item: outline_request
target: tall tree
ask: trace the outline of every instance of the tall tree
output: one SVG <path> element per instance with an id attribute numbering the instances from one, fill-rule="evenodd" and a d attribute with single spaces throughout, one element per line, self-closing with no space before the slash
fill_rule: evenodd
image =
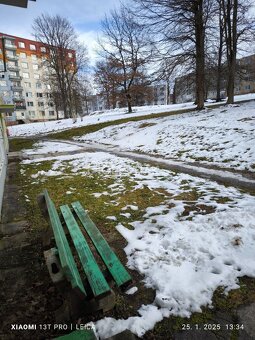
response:
<path id="1" fill-rule="evenodd" d="M 163 47 L 165 57 L 174 68 L 181 63 L 190 67 L 194 67 L 196 83 L 196 100 L 197 108 L 201 110 L 204 106 L 205 88 L 205 38 L 207 26 L 211 11 L 212 5 L 212 1 L 208 0 L 134 0 L 137 5 L 137 10 L 146 23 L 152 28 L 157 36 L 159 41 Z"/>
<path id="2" fill-rule="evenodd" d="M 77 36 L 72 25 L 69 20 L 58 15 L 52 16 L 43 14 L 34 20 L 33 29 L 36 40 L 41 42 L 45 46 L 46 50 L 44 61 L 44 66 L 48 67 L 50 71 L 46 81 L 50 82 L 54 91 L 59 90 L 59 94 L 61 98 L 62 107 L 65 117 L 75 117 L 76 113 L 75 103 L 74 99 L 76 75 L 87 66 L 87 51 L 85 47 L 78 42 Z"/>
<path id="3" fill-rule="evenodd" d="M 115 68 L 116 61 L 110 57 L 106 57 L 106 58 L 102 60 L 97 62 L 94 71 L 94 80 L 98 87 L 100 94 L 105 97 L 108 109 L 112 108 L 116 108 L 117 103 L 118 99 L 118 91 L 119 83 L 122 79 L 119 79 L 119 68 Z"/>
<path id="4" fill-rule="evenodd" d="M 149 38 L 148 33 L 144 26 L 137 21 L 134 15 L 129 12 L 126 8 L 122 6 L 119 11 L 114 10 L 102 23 L 103 38 L 100 40 L 101 52 L 101 56 L 113 62 L 116 72 L 116 80 L 123 93 L 124 93 L 129 113 L 132 113 L 132 88 L 134 85 L 135 81 L 141 73 L 145 74 L 145 70 L 146 66 L 150 61 L 152 57 L 152 44 Z"/>
<path id="5" fill-rule="evenodd" d="M 251 16 L 251 8 L 252 6 L 250 0 L 222 0 L 221 5 L 223 14 L 223 18 L 225 23 L 224 28 L 224 36 L 226 44 L 227 73 L 227 94 L 228 98 L 227 103 L 232 104 L 234 101 L 234 92 L 238 49 L 244 44 L 249 42 L 254 41 L 254 17 Z"/>

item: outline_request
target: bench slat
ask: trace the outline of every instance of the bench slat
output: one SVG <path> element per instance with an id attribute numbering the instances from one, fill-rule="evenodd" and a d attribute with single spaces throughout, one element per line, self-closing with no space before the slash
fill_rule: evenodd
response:
<path id="1" fill-rule="evenodd" d="M 92 290 L 94 294 L 94 296 L 98 296 L 107 292 L 111 290 L 103 275 L 90 249 L 88 244 L 81 231 L 68 205 L 60 206 L 61 211 L 70 233 L 76 249 L 78 253 L 82 266 L 89 282 Z"/>
<path id="2" fill-rule="evenodd" d="M 86 296 L 86 292 L 76 265 L 70 248 L 67 240 L 60 220 L 56 209 L 54 204 L 50 198 L 47 190 L 44 190 L 44 194 L 47 207 L 53 231 L 57 246 L 59 254 L 60 261 L 63 269 L 73 288 L 78 287 Z"/>
<path id="3" fill-rule="evenodd" d="M 73 202 L 72 206 L 79 218 L 81 222 L 92 241 L 114 279 L 117 285 L 120 286 L 129 282 L 132 280 L 131 277 L 124 267 L 103 236 L 96 226 L 90 218 L 87 213 L 79 202 Z"/>

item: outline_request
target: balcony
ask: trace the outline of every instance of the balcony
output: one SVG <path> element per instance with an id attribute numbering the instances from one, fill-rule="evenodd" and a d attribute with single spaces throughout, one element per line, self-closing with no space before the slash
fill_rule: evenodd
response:
<path id="1" fill-rule="evenodd" d="M 15 110 L 26 110 L 26 106 L 24 105 L 16 105 L 15 108 Z"/>
<path id="2" fill-rule="evenodd" d="M 6 54 L 6 56 L 7 60 L 11 60 L 16 61 L 18 60 L 18 56 L 16 55 L 10 55 Z"/>
<path id="3" fill-rule="evenodd" d="M 20 96 L 14 96 L 13 99 L 14 102 L 22 102 L 24 99 L 24 97 Z"/>
<path id="4" fill-rule="evenodd" d="M 12 80 L 21 80 L 21 76 L 17 75 L 15 75 L 9 74 L 9 79 Z"/>
<path id="5" fill-rule="evenodd" d="M 23 87 L 21 86 L 11 86 L 11 90 L 14 91 L 23 91 Z"/>
<path id="6" fill-rule="evenodd" d="M 4 45 L 6 50 L 16 50 L 17 49 L 16 45 L 8 43 L 4 43 L 6 44 Z"/>
<path id="7" fill-rule="evenodd" d="M 16 72 L 14 71 L 19 71 L 20 70 L 19 66 L 15 66 L 7 65 L 8 70 L 12 71 Z"/>

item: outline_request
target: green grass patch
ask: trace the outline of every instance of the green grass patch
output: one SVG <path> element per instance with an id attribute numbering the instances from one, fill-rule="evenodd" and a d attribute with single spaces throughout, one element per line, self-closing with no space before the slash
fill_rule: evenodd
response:
<path id="1" fill-rule="evenodd" d="M 38 141 L 33 139 L 16 138 L 12 138 L 14 139 L 9 139 L 9 146 L 10 152 L 16 152 L 20 151 L 24 149 L 30 149 L 32 148 L 34 143 Z"/>

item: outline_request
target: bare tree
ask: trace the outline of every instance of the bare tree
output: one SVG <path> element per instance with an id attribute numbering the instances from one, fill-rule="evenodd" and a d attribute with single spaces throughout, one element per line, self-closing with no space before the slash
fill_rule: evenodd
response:
<path id="1" fill-rule="evenodd" d="M 85 114 L 87 114 L 88 116 L 89 112 L 89 105 L 92 101 L 92 95 L 93 91 L 92 86 L 87 76 L 84 75 L 77 79 L 77 92 L 79 97 L 79 101 L 81 106 L 80 112 L 81 110 L 81 117 Z M 84 112 L 84 107 L 85 109 L 85 113 Z"/>
<path id="2" fill-rule="evenodd" d="M 75 117 L 76 113 L 74 98 L 74 86 L 77 73 L 85 68 L 87 64 L 87 51 L 85 47 L 78 42 L 77 36 L 71 23 L 65 18 L 58 16 L 60 15 L 52 16 L 43 14 L 34 20 L 33 29 L 36 40 L 41 42 L 45 47 L 46 49 L 44 66 L 46 66 L 50 69 L 50 73 L 46 81 L 50 82 L 54 91 L 58 90 L 60 95 L 65 118 L 66 117 Z"/>
<path id="3" fill-rule="evenodd" d="M 129 113 L 132 113 L 132 87 L 134 86 L 135 80 L 141 73 L 145 74 L 145 68 L 151 59 L 152 57 L 152 44 L 149 38 L 148 33 L 144 26 L 137 22 L 134 15 L 131 14 L 126 8 L 122 6 L 119 11 L 114 10 L 102 23 L 102 29 L 104 36 L 100 41 L 101 51 L 100 53 L 103 58 L 110 59 L 114 65 L 116 73 L 116 80 L 118 85 L 121 89 L 125 96 Z"/>
<path id="4" fill-rule="evenodd" d="M 226 44 L 226 54 L 228 74 L 227 77 L 227 94 L 228 98 L 227 103 L 234 103 L 234 91 L 236 71 L 237 61 L 237 55 L 238 49 L 245 43 L 249 42 L 254 41 L 254 19 L 251 15 L 251 3 L 247 0 L 221 0 L 222 13 L 224 22 L 224 36 Z"/>
<path id="5" fill-rule="evenodd" d="M 115 66 L 116 62 L 110 57 L 106 57 L 105 59 L 100 61 L 96 63 L 94 77 L 95 82 L 98 86 L 100 94 L 106 98 L 107 107 L 108 109 L 112 108 L 116 108 L 117 103 L 118 99 L 118 91 L 119 83 L 122 79 L 119 79 L 119 66 L 117 69 Z"/>
<path id="6" fill-rule="evenodd" d="M 134 0 L 137 6 L 136 11 L 139 11 L 139 14 L 154 31 L 158 38 L 158 40 L 163 47 L 164 56 L 173 68 L 177 67 L 181 64 L 194 69 L 196 84 L 196 100 L 197 108 L 201 110 L 204 106 L 205 80 L 205 38 L 207 26 L 212 7 L 212 1 L 207 0 Z"/>

